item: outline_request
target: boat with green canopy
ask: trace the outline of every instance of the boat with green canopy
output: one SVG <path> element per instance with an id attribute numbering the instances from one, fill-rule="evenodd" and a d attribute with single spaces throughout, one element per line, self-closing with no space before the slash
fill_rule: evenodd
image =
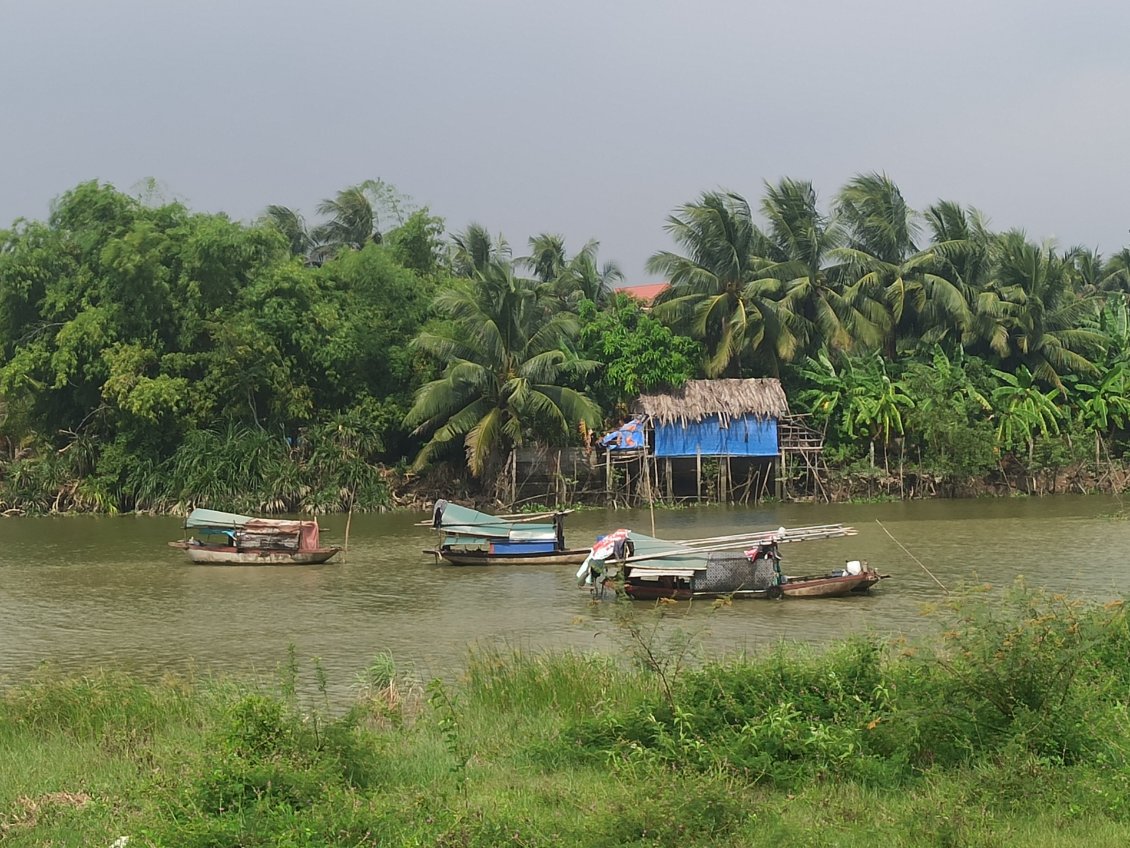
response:
<path id="1" fill-rule="evenodd" d="M 207 509 L 193 509 L 184 522 L 185 540 L 168 543 L 172 547 L 185 551 L 192 562 L 210 564 L 294 564 L 303 565 L 325 563 L 340 551 L 340 547 L 323 547 L 320 542 L 320 530 L 317 520 L 266 519 Z"/>
<path id="2" fill-rule="evenodd" d="M 457 565 L 577 565 L 586 559 L 589 548 L 570 549 L 565 546 L 564 521 L 567 511 L 494 516 L 440 499 L 434 506 L 432 522 L 424 522 L 421 526 L 430 526 L 439 532 L 440 540 L 439 547 L 424 551 L 450 564 Z"/>
<path id="3" fill-rule="evenodd" d="M 597 592 L 608 582 L 621 585 L 625 594 L 632 599 L 679 599 L 732 597 L 777 598 L 783 597 L 826 598 L 865 593 L 883 577 L 863 560 L 848 560 L 842 568 L 818 575 L 788 576 L 781 570 L 780 544 L 853 536 L 856 529 L 834 524 L 750 532 L 696 539 L 668 541 L 621 528 L 599 539 L 577 573 L 578 582 Z"/>

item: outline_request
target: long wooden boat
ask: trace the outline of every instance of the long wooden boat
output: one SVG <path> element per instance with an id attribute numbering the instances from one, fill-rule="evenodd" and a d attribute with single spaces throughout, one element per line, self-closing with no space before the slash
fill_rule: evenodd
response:
<path id="1" fill-rule="evenodd" d="M 417 526 L 429 526 L 438 531 L 440 538 L 438 547 L 424 551 L 449 564 L 463 566 L 486 565 L 573 565 L 581 563 L 589 554 L 589 548 L 572 549 L 565 546 L 564 523 L 565 511 L 535 514 L 494 516 L 441 500 L 433 510 L 433 520 Z"/>
<path id="2" fill-rule="evenodd" d="M 842 597 L 854 594 L 863 594 L 885 577 L 864 561 L 849 561 L 842 570 L 827 575 L 798 577 L 786 576 L 780 585 L 784 597 L 807 598 L 819 598 Z"/>
<path id="3" fill-rule="evenodd" d="M 831 597 L 864 592 L 881 578 L 875 571 L 861 561 L 849 561 L 843 570 L 815 577 L 786 577 L 781 570 L 779 545 L 786 543 L 854 535 L 856 530 L 842 525 L 817 525 L 806 527 L 678 541 L 666 541 L 624 529 L 617 530 L 599 540 L 577 574 L 578 581 L 595 589 L 612 583 L 621 587 L 628 597 L 636 599 L 750 598 Z"/>
<path id="4" fill-rule="evenodd" d="M 323 547 L 320 543 L 320 530 L 316 519 L 307 521 L 258 518 L 206 509 L 194 509 L 185 520 L 186 539 L 169 543 L 170 547 L 185 551 L 191 562 L 204 564 L 251 565 L 305 565 L 325 563 L 340 551 L 340 547 Z"/>

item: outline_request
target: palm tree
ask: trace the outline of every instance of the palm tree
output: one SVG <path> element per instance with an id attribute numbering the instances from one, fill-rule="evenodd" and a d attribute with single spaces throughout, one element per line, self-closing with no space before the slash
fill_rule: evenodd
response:
<path id="1" fill-rule="evenodd" d="M 418 349 L 447 364 L 442 376 L 419 389 L 405 422 L 418 434 L 432 435 L 415 462 L 422 467 L 444 446 L 462 441 L 468 468 L 478 478 L 497 468 L 498 458 L 536 433 L 545 440 L 565 440 L 582 421 L 590 428 L 598 426 L 601 412 L 587 396 L 563 384 L 571 377 L 587 375 L 597 363 L 577 359 L 571 343 L 578 330 L 577 318 L 568 312 L 547 312 L 535 281 L 515 277 L 511 263 L 496 259 L 475 278 L 446 288 L 436 297 L 435 310 L 447 321 L 436 330 L 423 332 L 412 343 Z"/>
<path id="2" fill-rule="evenodd" d="M 322 244 L 332 249 L 348 248 L 359 249 L 371 242 L 379 243 L 382 237 L 373 203 L 367 192 L 368 182 L 338 192 L 334 198 L 324 200 L 316 207 L 319 214 L 329 216 L 329 220 L 315 228 L 315 238 Z"/>
<path id="3" fill-rule="evenodd" d="M 297 211 L 283 205 L 269 205 L 265 211 L 263 218 L 264 222 L 274 227 L 287 239 L 292 255 L 304 257 L 309 257 L 315 246 L 315 242 L 309 230 L 303 217 Z"/>
<path id="4" fill-rule="evenodd" d="M 497 261 L 508 262 L 511 255 L 510 247 L 501 234 L 496 240 L 482 224 L 472 223 L 462 232 L 453 234 L 449 260 L 452 272 L 457 276 L 470 278 L 480 276 L 488 271 L 493 263 Z"/>
<path id="5" fill-rule="evenodd" d="M 932 237 L 928 253 L 931 258 L 925 269 L 926 274 L 938 281 L 938 285 L 952 289 L 952 294 L 940 299 L 948 307 L 941 310 L 925 310 L 920 320 L 927 338 L 942 344 L 951 352 L 964 348 L 986 348 L 1001 357 L 1006 351 L 1006 335 L 1000 322 L 1003 310 L 999 298 L 989 287 L 992 271 L 992 246 L 994 237 L 983 214 L 972 208 L 965 208 L 951 201 L 941 201 L 927 208 L 924 217 Z"/>
<path id="6" fill-rule="evenodd" d="M 1049 243 L 1039 246 L 1029 243 L 1022 232 L 1014 230 L 1001 235 L 995 242 L 996 266 L 991 288 L 1000 300 L 1000 320 L 1006 334 L 1004 365 L 1023 364 L 1036 377 L 1065 393 L 1062 375 L 1095 373 L 1092 357 L 1105 349 L 1105 338 L 1093 325 L 1093 310 L 1086 299 L 1075 296 L 1069 289 L 1069 277 L 1066 264 Z"/>
<path id="7" fill-rule="evenodd" d="M 836 216 L 845 233 L 846 245 L 834 252 L 844 262 L 845 298 L 873 324 L 884 329 L 883 346 L 888 357 L 893 359 L 899 340 L 936 342 L 950 331 L 967 323 L 969 308 L 961 289 L 945 277 L 931 271 L 936 255 L 930 250 L 919 250 L 916 244 L 919 230 L 915 214 L 906 203 L 897 186 L 885 175 L 869 174 L 856 177 L 843 188 L 837 198 Z"/>
<path id="8" fill-rule="evenodd" d="M 616 263 L 608 262 L 598 265 L 599 242 L 590 239 L 575 256 L 568 257 L 563 236 L 544 233 L 529 239 L 531 255 L 520 260 L 521 264 L 528 268 L 541 283 L 551 287 L 564 309 L 575 310 L 578 299 L 588 299 L 600 306 L 605 305 L 616 283 L 623 280 L 623 275 Z"/>
<path id="9" fill-rule="evenodd" d="M 543 233 L 528 239 L 531 255 L 519 261 L 531 271 L 535 277 L 543 283 L 553 283 L 561 276 L 567 262 L 563 235 Z"/>
<path id="10" fill-rule="evenodd" d="M 1124 248 L 1109 259 L 1104 268 L 1100 288 L 1105 291 L 1111 291 L 1123 293 L 1130 293 L 1130 248 Z"/>
<path id="11" fill-rule="evenodd" d="M 845 233 L 835 221 L 819 211 L 812 183 L 785 178 L 775 186 L 767 184 L 760 210 L 768 222 L 767 236 L 771 247 L 764 255 L 772 260 L 763 270 L 758 286 L 778 281 L 784 289 L 781 305 L 797 327 L 806 350 L 814 351 L 825 345 L 833 350 L 847 351 L 858 341 L 870 347 L 877 347 L 883 336 L 882 326 L 871 309 L 844 297 L 842 281 L 844 268 L 831 266 L 835 250 L 844 244 Z"/>
<path id="12" fill-rule="evenodd" d="M 615 262 L 598 263 L 599 241 L 589 240 L 575 256 L 566 258 L 552 280 L 557 296 L 566 310 L 575 311 L 581 299 L 590 300 L 599 307 L 606 306 L 616 285 L 624 280 L 623 274 Z"/>
<path id="13" fill-rule="evenodd" d="M 665 228 L 686 255 L 665 251 L 653 255 L 647 262 L 647 271 L 665 275 L 671 286 L 654 309 L 657 317 L 704 341 L 706 349 L 705 371 L 710 377 L 721 374 L 740 375 L 742 356 L 752 341 L 754 353 L 767 353 L 773 358 L 791 358 L 797 346 L 788 321 L 779 318 L 771 284 L 746 293 L 751 283 L 762 278 L 766 260 L 762 258 L 770 246 L 753 221 L 748 202 L 736 193 L 704 193 L 698 201 L 679 208 L 669 219 Z"/>

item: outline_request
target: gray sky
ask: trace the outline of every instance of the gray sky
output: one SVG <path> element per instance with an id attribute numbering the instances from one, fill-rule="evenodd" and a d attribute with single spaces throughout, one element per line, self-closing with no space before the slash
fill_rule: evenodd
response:
<path id="1" fill-rule="evenodd" d="M 643 266 L 649 254 L 670 246 L 662 225 L 672 209 L 708 190 L 726 187 L 758 203 L 764 183 L 786 176 L 812 180 L 824 202 L 857 172 L 884 171 L 917 209 L 944 198 L 979 207 L 997 228 L 1022 227 L 1032 238 L 1094 247 L 1109 255 L 1130 242 L 1130 4 L 1113 0 L 951 0 L 942 4 L 892 0 L 762 2 L 758 0 L 618 0 L 427 2 L 240 0 L 0 0 L 0 227 L 18 217 L 43 218 L 52 199 L 81 181 L 96 178 L 133 192 L 149 176 L 192 208 L 252 220 L 271 202 L 295 207 L 313 219 L 316 202 L 366 178 L 381 178 L 444 218 L 450 231 L 476 221 L 505 236 L 520 256 L 533 233 L 561 232 L 571 253 L 597 237 L 602 260 L 616 259 L 632 284 L 651 281 Z"/>

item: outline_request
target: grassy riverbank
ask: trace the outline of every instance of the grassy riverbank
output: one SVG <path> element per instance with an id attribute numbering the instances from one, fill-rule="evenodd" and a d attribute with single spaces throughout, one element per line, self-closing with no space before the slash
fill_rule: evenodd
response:
<path id="1" fill-rule="evenodd" d="M 1122 605 L 1085 605 L 1016 588 L 1007 594 L 968 594 L 940 611 L 938 636 L 922 644 L 884 644 L 862 638 L 816 653 L 785 643 L 761 657 L 694 659 L 691 641 L 653 638 L 656 611 L 626 610 L 622 618 L 623 661 L 572 654 L 475 654 L 456 685 L 415 682 L 383 657 L 358 678 L 355 698 L 343 709 L 330 709 L 321 671 L 284 663 L 276 687 L 253 687 L 230 681 L 169 679 L 149 684 L 112 672 L 72 679 L 46 674 L 8 685 L 0 701 L 0 843 L 7 846 L 108 845 L 127 835 L 131 846 L 611 845 L 937 845 L 1114 846 L 1130 842 L 1130 634 Z"/>

